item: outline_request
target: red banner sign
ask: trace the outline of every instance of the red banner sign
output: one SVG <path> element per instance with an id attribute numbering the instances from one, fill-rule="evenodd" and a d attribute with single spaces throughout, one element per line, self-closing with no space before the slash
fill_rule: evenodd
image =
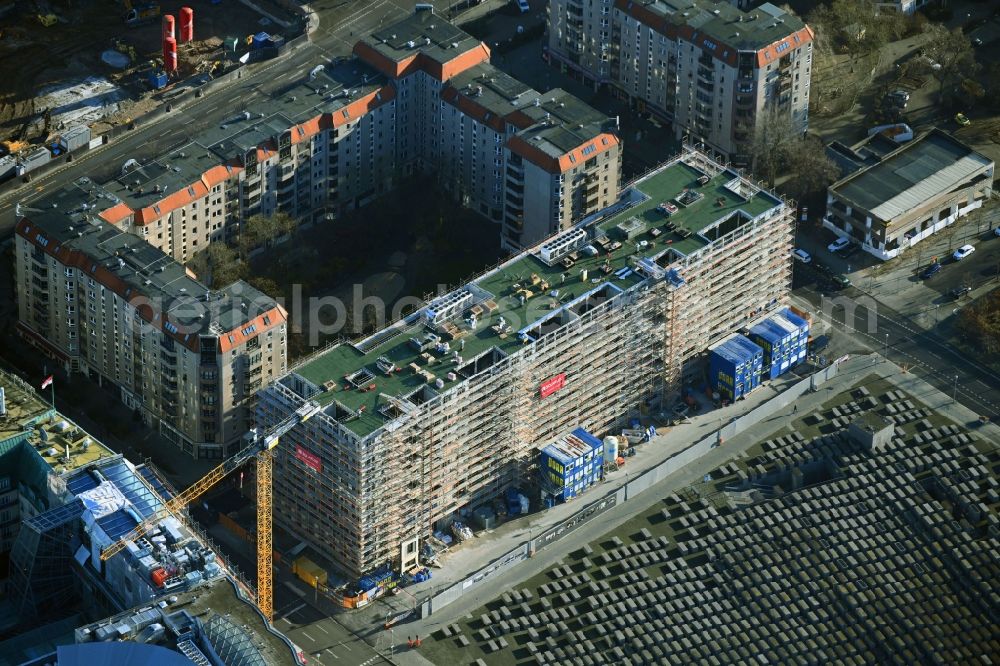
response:
<path id="1" fill-rule="evenodd" d="M 564 387 L 566 383 L 566 373 L 561 373 L 548 379 L 541 383 L 539 390 L 541 398 L 544 398 L 556 392 Z"/>
<path id="2" fill-rule="evenodd" d="M 296 446 L 295 455 L 300 461 L 317 472 L 322 472 L 322 462 L 320 458 L 314 454 L 304 449 L 300 446 Z"/>

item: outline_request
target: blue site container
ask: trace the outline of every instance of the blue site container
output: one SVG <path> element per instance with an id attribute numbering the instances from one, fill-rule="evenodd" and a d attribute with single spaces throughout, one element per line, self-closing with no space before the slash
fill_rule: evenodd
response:
<path id="1" fill-rule="evenodd" d="M 262 31 L 252 36 L 251 43 L 251 49 L 254 50 L 269 46 L 270 36 L 268 33 Z"/>
<path id="2" fill-rule="evenodd" d="M 158 90 L 166 86 L 168 80 L 166 72 L 162 72 L 150 71 L 148 79 L 151 88 Z"/>
<path id="3" fill-rule="evenodd" d="M 710 379 L 713 391 L 730 400 L 735 400 L 750 392 L 760 384 L 763 365 L 763 349 L 743 335 L 735 335 L 710 349 L 709 365 Z"/>
<path id="4" fill-rule="evenodd" d="M 540 463 L 542 478 L 542 485 L 546 492 L 564 501 L 571 499 L 602 479 L 603 475 L 603 458 L 604 446 L 602 441 L 582 428 L 577 428 L 567 435 L 542 449 Z"/>
<path id="5" fill-rule="evenodd" d="M 807 322 L 788 310 L 784 310 L 753 326 L 749 332 L 750 339 L 761 347 L 764 353 L 763 368 L 766 376 L 773 380 L 806 358 L 808 343 L 809 327 Z"/>

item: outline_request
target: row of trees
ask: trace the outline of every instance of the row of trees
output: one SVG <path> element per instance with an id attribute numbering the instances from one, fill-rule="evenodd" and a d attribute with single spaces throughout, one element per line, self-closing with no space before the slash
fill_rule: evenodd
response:
<path id="1" fill-rule="evenodd" d="M 960 336 L 972 344 L 977 351 L 989 355 L 995 355 L 1000 354 L 1000 289 L 995 289 L 971 305 L 961 309 L 956 324 Z"/>
<path id="2" fill-rule="evenodd" d="M 923 31 L 928 23 L 927 18 L 919 14 L 909 15 L 891 11 L 878 12 L 873 0 L 833 0 L 830 4 L 820 3 L 807 15 L 806 22 L 816 33 L 817 47 L 830 51 L 860 53 L 870 53 L 878 50 L 888 43 Z"/>

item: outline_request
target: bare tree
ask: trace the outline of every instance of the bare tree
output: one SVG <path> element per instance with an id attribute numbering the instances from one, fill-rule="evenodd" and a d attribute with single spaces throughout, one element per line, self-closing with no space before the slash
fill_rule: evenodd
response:
<path id="1" fill-rule="evenodd" d="M 267 247 L 276 239 L 295 230 L 297 226 L 296 220 L 283 211 L 279 211 L 270 216 L 260 214 L 252 216 L 244 225 L 239 242 L 242 257 L 246 258 L 252 250 L 262 246 Z"/>
<path id="2" fill-rule="evenodd" d="M 790 177 L 782 188 L 796 199 L 801 200 L 812 194 L 823 191 L 841 175 L 840 167 L 827 156 L 822 141 L 815 137 L 806 137 L 789 143 L 784 150 L 784 167 Z"/>
<path id="3" fill-rule="evenodd" d="M 227 286 L 245 275 L 246 267 L 234 249 L 221 242 L 215 242 L 193 256 L 187 265 L 196 275 L 210 287 L 217 289 Z"/>
<path id="4" fill-rule="evenodd" d="M 798 132 L 793 129 L 789 113 L 781 111 L 775 107 L 769 106 L 758 115 L 749 146 L 749 154 L 751 158 L 751 172 L 767 181 L 769 187 L 773 187 L 777 173 L 787 146 L 799 137 Z"/>
<path id="5" fill-rule="evenodd" d="M 939 103 L 943 101 L 946 95 L 960 95 L 959 85 L 964 79 L 974 77 L 979 69 L 971 43 L 960 27 L 950 31 L 942 25 L 935 25 L 930 29 L 931 35 L 924 49 L 924 55 L 936 63 L 931 71 L 939 83 Z"/>

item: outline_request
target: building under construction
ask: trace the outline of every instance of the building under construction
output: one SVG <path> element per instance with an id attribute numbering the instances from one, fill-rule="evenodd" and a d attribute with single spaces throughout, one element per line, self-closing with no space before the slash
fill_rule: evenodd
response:
<path id="1" fill-rule="evenodd" d="M 667 406 L 682 387 L 685 375 L 703 376 L 703 356 L 710 345 L 784 304 L 790 288 L 793 211 L 788 203 L 699 152 L 688 149 L 623 192 L 618 202 L 426 305 L 412 315 L 359 342 L 338 345 L 305 360 L 259 396 L 258 426 L 271 427 L 308 400 L 324 406 L 321 413 L 290 431 L 275 452 L 275 508 L 286 528 L 356 575 L 400 559 L 403 547 L 448 525 L 461 511 L 501 497 L 507 488 L 528 477 L 542 447 L 579 426 L 599 437 L 637 415 L 643 406 Z"/>

